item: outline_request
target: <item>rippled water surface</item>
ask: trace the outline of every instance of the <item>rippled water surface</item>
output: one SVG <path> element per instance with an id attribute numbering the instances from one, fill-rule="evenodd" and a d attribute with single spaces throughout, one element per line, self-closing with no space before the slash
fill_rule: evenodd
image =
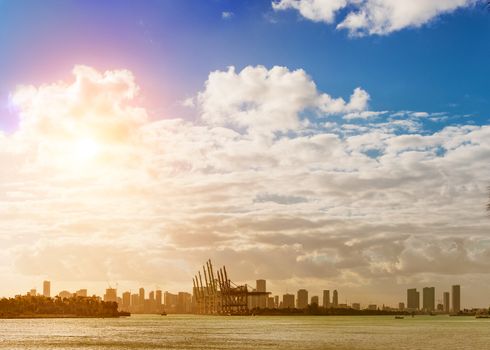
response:
<path id="1" fill-rule="evenodd" d="M 170 315 L 165 317 L 149 315 L 139 315 L 126 318 L 114 319 L 44 319 L 22 320 L 0 320 L 0 349 L 200 349 L 296 349 L 443 349 L 490 349 L 490 319 L 475 319 L 471 317 L 450 317 L 444 316 L 407 318 L 400 320 L 385 316 L 357 317 L 227 317 Z"/>

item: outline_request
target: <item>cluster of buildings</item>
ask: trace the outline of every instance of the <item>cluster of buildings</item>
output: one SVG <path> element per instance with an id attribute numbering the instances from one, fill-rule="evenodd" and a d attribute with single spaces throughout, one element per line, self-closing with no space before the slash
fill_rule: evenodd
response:
<path id="1" fill-rule="evenodd" d="M 406 310 L 409 311 L 438 312 L 443 313 L 451 313 L 458 314 L 461 310 L 461 290 L 460 285 L 453 285 L 451 289 L 451 293 L 447 291 L 442 293 L 442 298 L 436 305 L 436 295 L 434 287 L 424 287 L 422 290 L 422 306 L 420 303 L 420 293 L 416 288 L 408 289 L 407 292 L 407 301 Z M 400 302 L 399 309 L 405 309 L 404 304 Z"/>
<path id="2" fill-rule="evenodd" d="M 296 294 L 292 294 L 288 293 L 283 295 L 281 301 L 279 296 L 270 296 L 262 295 L 249 297 L 249 309 L 259 308 L 278 309 L 305 309 L 309 307 L 338 308 L 351 308 L 359 310 L 361 309 L 360 303 L 352 303 L 351 305 L 339 303 L 339 294 L 337 290 L 329 291 L 331 290 L 323 290 L 323 296 L 321 305 L 319 295 L 313 295 L 310 299 L 308 290 L 304 289 L 299 289 Z M 266 292 L 266 280 L 261 279 L 256 281 L 256 288 L 252 291 L 262 292 Z"/>
<path id="3" fill-rule="evenodd" d="M 309 305 L 315 307 L 321 306 L 325 308 L 348 308 L 347 304 L 339 304 L 339 295 L 337 290 L 334 290 L 332 294 L 332 298 L 330 298 L 330 290 L 323 290 L 323 296 L 322 303 L 320 306 L 319 296 L 314 295 L 309 300 L 309 292 L 305 289 L 299 289 L 296 294 L 284 294 L 282 297 L 282 301 L 277 303 L 274 308 L 286 309 L 289 308 L 306 309 Z M 280 298 L 276 295 L 277 300 Z"/>
<path id="4" fill-rule="evenodd" d="M 51 297 L 51 282 L 49 281 L 44 281 L 43 284 L 43 290 L 42 294 L 38 293 L 36 289 L 32 289 L 26 293 L 29 296 L 38 296 Z M 57 294 L 58 297 L 63 298 L 70 298 L 75 296 L 78 297 L 86 297 L 88 296 L 87 291 L 87 289 L 80 289 L 73 293 L 65 290 L 61 291 Z"/>
<path id="5" fill-rule="evenodd" d="M 139 288 L 138 293 L 124 292 L 119 297 L 115 288 L 107 288 L 102 300 L 109 302 L 117 302 L 120 310 L 132 313 L 194 313 L 196 307 L 195 296 L 186 292 L 171 293 L 167 291 L 157 290 L 146 293 L 144 288 Z M 258 279 L 256 285 L 255 292 L 264 292 L 264 294 L 248 296 L 248 308 L 252 310 L 257 308 L 262 309 L 305 309 L 309 307 L 338 308 L 350 308 L 361 311 L 361 303 L 343 304 L 339 302 L 339 295 L 338 291 L 323 290 L 322 301 L 321 305 L 319 296 L 314 295 L 309 298 L 309 292 L 305 289 L 299 289 L 296 294 L 285 293 L 280 301 L 279 295 L 271 296 L 267 293 L 266 280 Z M 407 289 L 407 303 L 400 302 L 397 309 L 384 306 L 380 308 L 375 304 L 367 305 L 366 310 L 396 310 L 412 312 L 443 313 L 451 313 L 458 314 L 461 310 L 461 289 L 459 285 L 453 285 L 450 292 L 443 292 L 442 297 L 436 305 L 436 295 L 434 287 L 423 287 L 422 292 L 422 298 L 416 288 Z M 87 289 L 80 289 L 73 293 L 65 290 L 58 293 L 60 298 L 81 297 L 87 297 Z M 36 289 L 32 289 L 26 294 L 33 296 L 42 295 L 46 297 L 51 297 L 51 281 L 43 281 L 43 294 L 38 294 Z"/>
<path id="6" fill-rule="evenodd" d="M 139 288 L 139 292 L 133 294 L 129 291 L 123 292 L 122 297 L 118 297 L 116 289 L 108 288 L 104 297 L 104 301 L 114 301 L 118 303 L 120 310 L 135 313 L 160 313 L 164 312 L 171 313 L 192 313 L 192 294 L 185 292 L 178 292 L 176 295 L 169 292 L 162 292 L 162 290 L 150 291 L 148 294 L 148 298 L 146 298 L 144 288 Z"/>
<path id="7" fill-rule="evenodd" d="M 182 292 L 175 294 L 168 292 L 162 292 L 162 290 L 150 291 L 146 296 L 144 288 L 139 288 L 138 293 L 133 294 L 129 291 L 124 292 L 121 296 L 118 296 L 116 288 L 107 288 L 102 298 L 98 297 L 101 300 L 108 302 L 117 302 L 119 306 L 119 310 L 134 313 L 160 313 L 164 312 L 175 313 L 192 313 L 192 296 L 190 293 Z M 51 297 L 51 281 L 43 281 L 43 293 L 38 293 L 36 289 L 32 289 L 26 293 L 30 296 L 40 296 Z M 87 289 L 80 289 L 75 292 L 71 292 L 64 290 L 59 292 L 57 296 L 61 298 L 82 297 L 88 297 Z"/>

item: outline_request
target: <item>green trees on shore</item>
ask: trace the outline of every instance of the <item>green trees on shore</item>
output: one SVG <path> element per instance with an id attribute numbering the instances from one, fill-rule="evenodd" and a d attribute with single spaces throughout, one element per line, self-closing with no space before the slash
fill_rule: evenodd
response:
<path id="1" fill-rule="evenodd" d="M 0 318 L 13 317 L 31 317 L 42 316 L 51 317 L 55 316 L 66 317 L 117 317 L 119 316 L 117 303 L 100 301 L 97 297 L 82 297 L 62 298 L 58 297 L 52 298 L 47 298 L 43 296 L 17 296 L 14 298 L 6 298 L 0 299 Z"/>

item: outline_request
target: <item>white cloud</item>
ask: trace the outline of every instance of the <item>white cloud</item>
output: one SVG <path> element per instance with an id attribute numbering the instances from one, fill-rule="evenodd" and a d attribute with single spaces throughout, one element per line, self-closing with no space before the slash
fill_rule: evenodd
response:
<path id="1" fill-rule="evenodd" d="M 318 22 L 323 21 L 331 24 L 335 19 L 336 12 L 347 6 L 348 2 L 347 0 L 279 0 L 272 2 L 273 9 L 278 10 L 295 9 L 299 11 L 303 17 Z"/>
<path id="2" fill-rule="evenodd" d="M 205 122 L 214 125 L 243 128 L 251 132 L 269 132 L 297 130 L 306 125 L 308 121 L 300 116 L 301 112 L 308 110 L 318 113 L 329 114 L 339 114 L 362 111 L 367 108 L 369 94 L 360 88 L 356 88 L 347 103 L 343 98 L 333 98 L 329 95 L 318 91 L 312 79 L 302 69 L 291 71 L 284 67 L 276 66 L 269 70 L 262 66 L 253 67 L 249 66 L 237 73 L 234 67 L 230 67 L 227 71 L 217 71 L 210 74 L 205 86 L 205 90 L 199 94 L 198 100 L 202 110 L 202 117 Z"/>
<path id="3" fill-rule="evenodd" d="M 21 88 L 13 95 L 23 120 L 17 132 L 0 136 L 0 236 L 2 271 L 12 281 L 16 275 L 26 289 L 46 277 L 53 279 L 60 288 L 82 284 L 99 293 L 105 286 L 105 280 L 118 281 L 129 288 L 165 283 L 164 288 L 190 289 L 190 277 L 207 257 L 227 266 L 233 280 L 267 279 L 276 294 L 304 286 L 314 293 L 329 285 L 341 289 L 344 296 L 363 301 L 367 293 L 381 293 L 383 300 L 371 297 L 371 302 L 397 301 L 405 287 L 430 279 L 447 283 L 461 282 L 466 290 L 476 290 L 471 303 L 487 305 L 490 244 L 488 237 L 488 219 L 485 209 L 490 161 L 490 126 L 449 126 L 435 133 L 423 132 L 407 111 L 392 120 L 368 118 L 361 125 L 314 121 L 317 115 L 364 113 L 369 95 L 357 88 L 348 101 L 320 92 L 305 71 L 282 68 L 248 67 L 237 73 L 234 69 L 212 72 L 197 99 L 201 114 L 196 123 L 177 119 L 147 120 L 144 109 L 133 105 L 137 88 L 129 71 L 98 72 L 88 67 L 75 69 L 75 82 Z M 101 146 L 96 155 L 82 160 L 71 147 L 80 136 L 94 140 Z M 0 294 L 24 292 L 8 284 L 0 286 Z M 309 109 L 315 111 L 307 119 L 303 114 Z M 160 266 L 168 266 L 164 275 Z"/>
<path id="4" fill-rule="evenodd" d="M 222 19 L 226 20 L 231 19 L 234 15 L 234 13 L 229 11 L 223 11 L 221 16 L 222 18 Z"/>
<path id="5" fill-rule="evenodd" d="M 413 0 L 409 1 L 389 0 L 338 0 L 334 1 L 324 0 L 278 0 L 271 3 L 275 10 L 297 9 L 305 18 L 315 21 L 323 21 L 332 24 L 335 20 L 335 15 L 341 10 L 348 10 L 346 17 L 337 25 L 337 29 L 345 29 L 349 31 L 350 35 L 359 36 L 376 34 L 385 35 L 406 28 L 422 26 L 440 15 L 452 12 L 460 8 L 467 7 L 475 4 L 478 0 Z"/>
<path id="6" fill-rule="evenodd" d="M 347 120 L 360 119 L 373 119 L 381 115 L 383 115 L 387 113 L 387 111 L 360 111 L 362 112 L 357 112 L 349 113 L 343 116 L 343 119 Z"/>

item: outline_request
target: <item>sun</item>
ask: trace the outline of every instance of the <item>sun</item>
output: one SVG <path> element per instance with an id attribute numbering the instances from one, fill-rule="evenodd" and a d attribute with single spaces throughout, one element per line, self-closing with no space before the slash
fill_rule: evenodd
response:
<path id="1" fill-rule="evenodd" d="M 75 154 L 76 158 L 83 160 L 87 160 L 92 159 L 96 157 L 100 150 L 100 147 L 98 143 L 94 140 L 90 138 L 88 138 L 78 139 L 75 145 Z"/>

